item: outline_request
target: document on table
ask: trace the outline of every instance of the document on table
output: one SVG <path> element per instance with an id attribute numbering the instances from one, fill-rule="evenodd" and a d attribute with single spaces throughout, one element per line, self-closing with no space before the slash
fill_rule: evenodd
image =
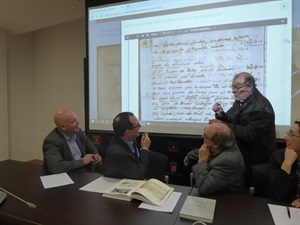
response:
<path id="1" fill-rule="evenodd" d="M 275 225 L 299 225 L 300 217 L 300 208 L 289 207 L 277 205 L 269 204 L 268 205 L 272 215 Z M 289 216 L 287 208 L 289 208 L 290 218 Z"/>
<path id="2" fill-rule="evenodd" d="M 101 176 L 101 177 L 80 188 L 79 190 L 87 191 L 99 193 L 102 193 L 110 187 L 120 181 L 121 179 L 105 177 Z"/>
<path id="3" fill-rule="evenodd" d="M 61 174 L 57 174 L 42 176 L 40 176 L 40 178 L 45 189 L 50 188 L 67 185 L 72 184 L 74 184 L 73 180 L 71 179 L 67 173 L 59 173 Z"/>
<path id="4" fill-rule="evenodd" d="M 179 192 L 172 192 L 172 193 L 166 201 L 162 206 L 157 206 L 143 202 L 139 205 L 139 208 L 147 209 L 156 211 L 167 212 L 172 213 L 181 195 L 181 193 Z"/>

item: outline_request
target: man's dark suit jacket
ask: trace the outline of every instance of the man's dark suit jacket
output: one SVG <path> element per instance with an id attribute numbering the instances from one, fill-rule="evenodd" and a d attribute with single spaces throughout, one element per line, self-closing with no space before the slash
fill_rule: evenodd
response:
<path id="1" fill-rule="evenodd" d="M 43 145 L 44 163 L 48 169 L 52 173 L 58 173 L 67 172 L 72 170 L 83 169 L 90 169 L 88 165 L 86 168 L 82 159 L 78 160 L 74 160 L 72 153 L 69 147 L 64 135 L 56 128 L 50 132 L 44 140 Z M 85 136 L 81 129 L 76 133 L 76 141 L 81 152 L 83 156 L 87 154 L 98 154 L 97 149 L 89 138 Z"/>
<path id="2" fill-rule="evenodd" d="M 119 137 L 114 136 L 111 142 L 106 151 L 105 167 L 104 176 L 116 178 L 120 178 L 137 179 L 141 180 L 147 178 L 147 173 L 150 157 L 150 151 L 144 150 L 139 151 L 141 156 L 137 159 L 135 155 L 131 150 L 127 143 Z"/>
<path id="3" fill-rule="evenodd" d="M 237 144 L 242 153 L 247 167 L 251 168 L 252 165 L 268 162 L 272 154 L 276 149 L 275 117 L 273 108 L 269 100 L 265 97 L 255 88 L 254 91 L 244 105 L 240 107 L 240 103 L 236 101 L 230 109 L 225 114 L 224 112 L 220 115 L 216 114 L 216 118 L 221 120 L 226 123 L 231 127 L 235 135 Z"/>
<path id="4" fill-rule="evenodd" d="M 245 166 L 244 162 L 243 157 L 237 145 L 235 145 L 229 148 L 225 149 L 221 152 L 215 155 L 210 155 L 208 162 L 201 162 L 196 164 L 191 168 L 194 174 L 195 180 L 199 195 L 209 195 L 221 192 L 225 193 L 232 192 L 244 192 L 245 190 L 244 184 Z M 191 151 L 187 154 L 190 161 L 198 161 L 198 154 L 199 148 Z"/>
<path id="5" fill-rule="evenodd" d="M 255 191 L 256 196 L 261 197 L 265 197 L 273 199 L 287 201 L 291 201 L 296 198 L 297 186 L 298 182 L 297 173 L 297 160 L 292 167 L 291 174 L 288 174 L 280 168 L 284 160 L 285 149 L 276 151 L 272 155 L 272 162 L 253 166 L 253 172 Z"/>

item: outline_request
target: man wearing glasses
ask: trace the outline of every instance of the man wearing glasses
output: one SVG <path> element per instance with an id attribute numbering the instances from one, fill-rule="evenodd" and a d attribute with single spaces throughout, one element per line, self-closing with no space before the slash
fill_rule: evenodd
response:
<path id="1" fill-rule="evenodd" d="M 141 126 L 138 120 L 133 113 L 129 112 L 121 112 L 114 118 L 113 123 L 114 136 L 111 141 L 106 151 L 106 157 L 104 162 L 105 168 L 104 175 L 108 177 L 121 178 L 138 179 L 142 180 L 147 178 L 148 170 L 147 172 L 150 161 L 151 153 L 149 149 L 151 141 L 147 133 L 143 133 L 141 138 L 140 147 L 136 141 L 136 139 L 139 135 L 139 131 Z"/>
<path id="2" fill-rule="evenodd" d="M 272 198 L 278 200 L 290 201 L 294 201 L 292 204 L 293 206 L 300 207 L 300 179 L 299 181 L 300 173 L 300 121 L 295 121 L 295 124 L 291 126 L 287 134 L 284 138 L 286 142 L 286 148 L 275 152 L 272 158 L 272 162 L 264 167 L 259 166 L 253 170 L 256 182 L 256 186 L 255 189 L 259 188 L 259 194 L 264 197 Z M 294 199 L 298 198 L 298 200 Z"/>
<path id="3" fill-rule="evenodd" d="M 216 119 L 210 120 L 209 124 L 221 122 L 221 121 L 227 124 L 233 131 L 235 135 L 236 141 L 243 155 L 246 166 L 246 186 L 250 186 L 252 181 L 252 166 L 258 164 L 264 163 L 269 161 L 272 152 L 276 150 L 275 118 L 274 110 L 269 100 L 260 93 L 256 87 L 255 78 L 249 73 L 243 72 L 238 74 L 233 78 L 232 85 L 232 91 L 235 101 L 230 109 L 226 112 L 224 112 L 222 106 L 218 103 L 213 104 L 213 109 Z"/>

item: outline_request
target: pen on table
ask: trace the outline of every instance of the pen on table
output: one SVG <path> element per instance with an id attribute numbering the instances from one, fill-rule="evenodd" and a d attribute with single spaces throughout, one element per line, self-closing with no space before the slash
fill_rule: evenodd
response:
<path id="1" fill-rule="evenodd" d="M 289 207 L 287 205 L 286 209 L 287 207 L 287 213 L 289 218 L 291 218 L 290 211 Z"/>

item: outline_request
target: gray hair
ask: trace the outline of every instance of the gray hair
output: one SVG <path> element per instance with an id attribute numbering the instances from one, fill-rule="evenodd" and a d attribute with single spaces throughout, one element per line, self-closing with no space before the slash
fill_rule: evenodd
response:
<path id="1" fill-rule="evenodd" d="M 242 77 L 244 78 L 244 84 L 248 84 L 254 87 L 256 87 L 256 84 L 255 79 L 252 74 L 251 74 L 247 72 L 242 72 L 237 74 L 236 74 L 233 79 L 233 80 L 237 80 L 235 79 Z"/>
<path id="2" fill-rule="evenodd" d="M 233 132 L 232 129 L 225 124 L 228 128 L 228 131 L 226 128 L 226 131 L 222 130 L 219 130 L 217 131 L 213 134 L 211 139 L 213 143 L 219 145 L 222 150 L 232 147 L 235 143 L 235 137 Z"/>

